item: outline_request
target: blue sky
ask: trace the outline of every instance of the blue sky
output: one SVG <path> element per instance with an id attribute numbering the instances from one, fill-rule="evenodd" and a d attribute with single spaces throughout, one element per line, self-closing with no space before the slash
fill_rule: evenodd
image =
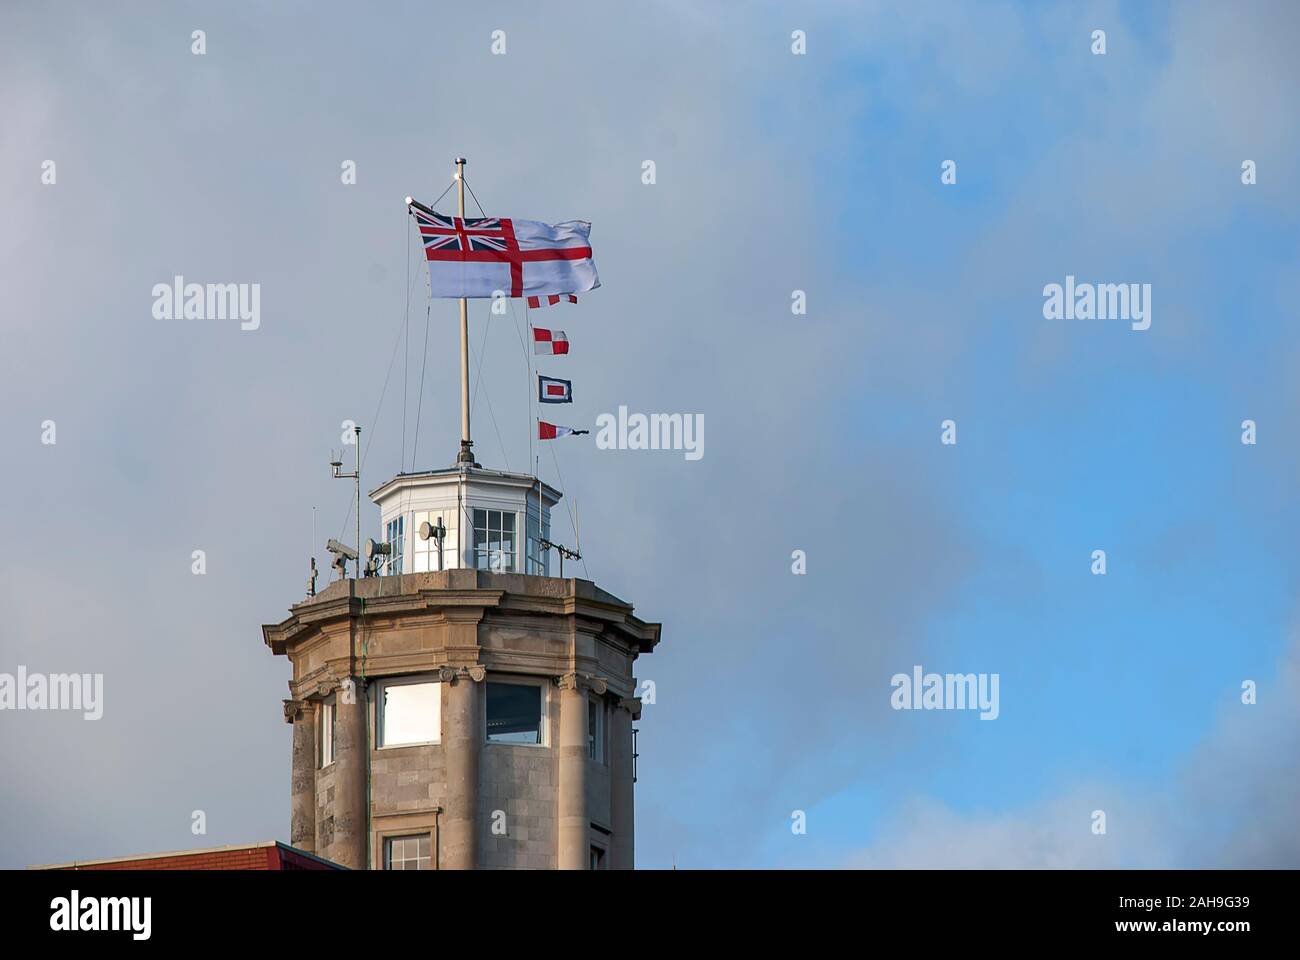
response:
<path id="1" fill-rule="evenodd" d="M 0 486 L 7 531 L 30 550 L 0 557 L 0 591 L 13 615 L 0 632 L 0 668 L 103 670 L 115 706 L 91 732 L 63 717 L 13 715 L 0 722 L 0 751 L 22 775 L 0 812 L 29 829 L 0 839 L 2 865 L 191 846 L 189 810 L 207 808 L 213 844 L 286 836 L 289 740 L 279 709 L 287 669 L 263 649 L 259 629 L 299 598 L 315 505 L 321 539 L 339 532 L 349 495 L 323 468 L 344 417 L 370 420 L 402 324 L 408 234 L 401 198 L 437 195 L 457 154 L 487 211 L 541 219 L 589 218 L 604 286 L 563 315 L 586 419 L 617 408 L 705 415 L 705 458 L 560 447 L 566 502 L 579 506 L 587 575 L 665 626 L 662 647 L 637 668 L 658 690 L 641 723 L 637 853 L 641 866 L 1294 866 L 1300 667 L 1296 638 L 1297 237 L 1296 12 L 1284 3 L 981 3 L 766 5 L 448 9 L 401 3 L 373 15 L 327 4 L 142 6 L 128 22 L 78 4 L 0 13 L 8 136 L 0 146 L 3 278 L 11 300 L 0 382 L 17 434 Z M 515 328 L 473 317 L 487 400 L 474 408 L 481 460 L 521 468 L 529 424 Z M 261 330 L 152 322 L 148 290 L 174 274 L 263 284 Z M 1000 674 L 1000 717 L 889 710 L 890 677 L 919 663 L 928 670 Z M 1151 283 L 1153 325 L 1043 319 L 1042 288 L 1071 274 L 1081 281 Z M 444 466 L 456 444 L 453 311 L 434 308 L 419 465 Z M 418 365 L 402 399 L 396 368 L 365 469 L 375 485 L 411 459 Z M 433 78 L 422 63 L 434 36 L 446 71 Z M 41 447 L 37 424 L 58 419 L 58 448 Z M 208 577 L 188 574 L 196 544 L 211 557 Z M 40 163 L 58 158 L 59 185 L 40 185 Z M 508 56 L 488 53 L 491 30 L 507 30 Z M 338 184 L 342 159 L 358 162 L 356 187 Z M 209 53 L 190 54 L 190 30 L 207 29 Z M 1108 810 L 1109 834 L 1090 833 L 1092 810 Z M 1239 703 L 1243 679 L 1259 683 L 1258 705 Z M 1258 422 L 1259 444 L 1239 443 L 1245 418 Z M 807 291 L 808 315 L 790 315 L 794 289 Z M 1107 551 L 1107 576 L 1090 575 L 1094 549 Z M 944 419 L 957 421 L 957 445 L 939 444 Z M 807 55 L 790 54 L 793 29 L 807 31 Z M 807 551 L 808 574 L 791 575 L 793 549 Z M 1257 162 L 1259 183 L 1241 185 L 1242 160 Z M 792 811 L 808 812 L 808 834 L 791 834 Z M 1090 53 L 1092 30 L 1106 30 L 1107 54 Z M 640 183 L 644 159 L 656 160 L 657 184 Z M 940 163 L 952 159 L 958 183 L 940 184 Z"/>
<path id="2" fill-rule="evenodd" d="M 923 463 L 935 497 L 980 545 L 975 568 L 920 625 L 943 663 L 1002 674 L 1002 715 L 994 724 L 941 714 L 905 718 L 925 725 L 915 767 L 883 780 L 875 770 L 824 800 L 818 811 L 837 833 L 869 845 L 910 794 L 920 794 L 962 815 L 1022 811 L 1082 780 L 1101 779 L 1157 790 L 1171 782 L 1237 699 L 1241 679 L 1252 678 L 1290 699 L 1276 675 L 1293 637 L 1295 508 L 1283 491 L 1288 468 L 1240 442 L 1240 421 L 1265 410 L 1274 430 L 1290 427 L 1294 304 L 1285 278 L 1296 258 L 1294 158 L 1272 154 L 1284 181 L 1273 204 L 1241 185 L 1231 164 L 1191 183 L 1177 228 L 1161 224 L 1165 184 L 1147 149 L 1157 143 L 1166 155 L 1181 148 L 1177 123 L 1149 106 L 1182 62 L 1198 60 L 1209 73 L 1221 49 L 1260 39 L 1220 33 L 1218 46 L 1182 47 L 1202 7 L 1171 19 L 1169 8 L 1152 4 L 1119 16 L 1063 17 L 1041 5 L 1001 8 L 1042 51 L 1009 57 L 996 87 L 975 94 L 942 82 L 942 56 L 922 55 L 904 67 L 847 54 L 831 83 L 843 90 L 919 67 L 930 75 L 886 102 L 867 94 L 829 164 L 841 178 L 889 176 L 888 191 L 845 191 L 830 202 L 848 241 L 845 274 L 882 272 L 899 305 L 910 288 L 933 292 L 947 317 L 925 323 L 943 340 L 945 318 L 958 330 L 948 373 L 908 396 L 864 363 L 859 388 L 866 401 L 852 406 L 841 424 L 867 457 L 876 444 L 905 447 Z M 1069 274 L 1095 281 L 1148 278 L 1155 283 L 1153 328 L 1139 334 L 1122 323 L 1080 321 L 1043 334 L 1040 288 Z M 1027 208 L 1014 244 L 988 250 L 970 296 L 971 254 L 1002 238 L 1007 220 Z M 1062 20 L 1108 29 L 1107 56 L 1095 57 Z M 1071 183 L 1077 144 L 1101 164 L 1083 184 Z M 937 445 L 937 422 L 954 416 L 962 432 L 954 449 Z M 939 188 L 936 158 L 958 158 L 958 185 Z M 1126 209 L 1107 188 L 1111 175 L 1140 198 Z M 910 96 L 929 87 L 943 100 L 918 113 Z M 1107 550 L 1107 576 L 1090 575 L 1090 553 Z M 1290 117 L 1260 111 L 1259 122 L 1293 128 Z M 1153 865 L 1135 845 L 1118 864 Z M 1049 363 L 1034 355 L 1036 338 L 1053 340 Z M 1258 137 L 1237 142 L 1242 159 L 1263 147 Z M 1217 195 L 1208 215 L 1196 209 L 1201 194 Z M 964 43 L 979 47 L 978 17 Z M 1255 73 L 1250 82 L 1271 86 L 1278 78 Z M 1021 243 L 1042 244 L 1017 263 Z"/>

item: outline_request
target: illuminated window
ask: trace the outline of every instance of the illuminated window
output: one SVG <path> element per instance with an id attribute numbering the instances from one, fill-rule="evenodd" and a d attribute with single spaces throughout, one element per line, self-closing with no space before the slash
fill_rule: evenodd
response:
<path id="1" fill-rule="evenodd" d="M 440 685 L 435 682 L 384 681 L 380 685 L 378 700 L 377 735 L 379 748 L 414 744 L 435 743 L 440 742 Z"/>
<path id="2" fill-rule="evenodd" d="M 335 732 L 336 706 L 334 700 L 321 703 L 319 714 L 319 731 L 318 735 L 319 753 L 319 767 L 324 768 L 332 764 L 335 758 Z"/>

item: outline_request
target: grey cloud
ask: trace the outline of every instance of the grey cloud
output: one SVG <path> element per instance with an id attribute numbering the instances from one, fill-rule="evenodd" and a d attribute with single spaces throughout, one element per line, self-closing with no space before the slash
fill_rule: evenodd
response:
<path id="1" fill-rule="evenodd" d="M 276 10 L 201 9 L 209 53 L 188 53 L 196 12 L 159 6 L 141 31 L 112 30 L 109 14 L 88 6 L 73 20 L 6 8 L 0 22 L 15 48 L 0 74 L 16 98 L 3 157 L 8 331 L 17 343 L 0 358 L 13 423 L 59 422 L 57 447 L 15 442 L 2 479 L 6 533 L 29 547 L 0 559 L 10 616 L 0 634 L 0 660 L 105 672 L 106 715 L 93 730 L 45 716 L 3 717 L 0 752 L 22 775 L 0 801 L 3 821 L 28 825 L 0 842 L 7 865 L 284 836 L 289 744 L 279 711 L 287 670 L 262 647 L 259 629 L 301 595 L 316 505 L 319 543 L 341 531 L 350 493 L 324 467 L 344 417 L 357 418 L 375 438 L 365 471 L 376 482 L 410 460 L 424 315 L 419 263 L 412 278 L 410 397 L 403 453 L 400 352 L 378 427 L 370 421 L 405 308 L 406 193 L 436 197 L 455 153 L 470 156 L 469 181 L 488 208 L 525 216 L 590 218 L 604 287 L 556 319 L 574 338 L 585 415 L 617 408 L 702 412 L 708 424 L 708 455 L 696 464 L 569 445 L 560 452 L 564 489 L 579 513 L 590 576 L 665 623 L 665 644 L 638 672 L 658 681 L 662 705 L 643 724 L 638 846 L 643 864 L 667 864 L 680 831 L 695 862 L 744 862 L 763 826 L 740 779 L 744 770 L 768 785 L 795 781 L 806 805 L 844 776 L 818 769 L 837 713 L 858 713 L 863 691 L 845 683 L 836 659 L 878 673 L 911 644 L 937 577 L 963 575 L 964 536 L 906 452 L 846 448 L 828 412 L 855 389 L 859 306 L 836 290 L 818 253 L 817 178 L 792 176 L 782 142 L 763 130 L 762 75 L 746 49 L 775 40 L 743 19 L 664 9 L 510 13 L 510 55 L 488 72 L 467 38 L 487 36 L 499 17 L 440 11 L 446 73 L 476 78 L 468 89 L 428 81 L 420 23 L 432 30 L 434 14 L 418 4 L 390 21 Z M 487 343 L 474 422 L 483 461 L 524 468 L 526 380 L 516 327 L 483 311 L 474 318 L 474 347 Z M 150 316 L 150 289 L 179 273 L 200 282 L 260 282 L 263 325 L 252 334 L 220 321 L 160 322 Z M 452 313 L 435 304 L 418 460 L 421 467 L 450 460 L 456 428 Z M 699 742 L 721 693 L 815 703 L 795 724 L 730 729 L 724 745 Z M 585 92 L 567 116 L 519 108 L 521 91 L 537 79 Z M 856 524 L 894 558 L 848 545 L 843 530 Z M 788 553 L 808 549 L 813 573 L 794 585 Z M 36 175 L 47 153 L 59 162 L 59 185 L 42 189 Z M 793 288 L 814 292 L 810 318 L 789 315 Z M 209 836 L 189 836 L 190 810 L 207 811 Z M 357 187 L 338 184 L 343 159 L 358 161 Z M 656 159 L 660 183 L 640 185 L 640 161 Z M 208 575 L 190 574 L 190 550 L 206 550 Z M 757 386 L 770 373 L 791 385 L 779 393 Z M 717 752 L 725 749 L 735 778 L 718 777 Z M 801 110 L 799 123 L 825 128 L 829 119 Z"/>

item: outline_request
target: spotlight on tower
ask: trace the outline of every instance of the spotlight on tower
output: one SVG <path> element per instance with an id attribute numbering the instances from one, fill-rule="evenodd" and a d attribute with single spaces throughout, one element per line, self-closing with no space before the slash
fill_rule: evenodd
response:
<path id="1" fill-rule="evenodd" d="M 432 538 L 440 542 L 446 537 L 446 529 L 440 516 L 435 526 L 426 521 L 421 524 L 418 530 L 419 535 L 422 540 L 426 541 Z"/>

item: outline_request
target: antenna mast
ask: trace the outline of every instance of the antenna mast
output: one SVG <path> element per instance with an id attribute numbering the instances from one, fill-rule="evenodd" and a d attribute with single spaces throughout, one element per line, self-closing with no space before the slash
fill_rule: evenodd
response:
<path id="1" fill-rule="evenodd" d="M 470 418 L 469 369 L 469 351 L 467 309 L 467 299 L 462 297 L 460 301 L 460 349 L 461 371 L 461 441 L 457 461 L 458 465 L 467 466 L 475 466 L 472 449 Z M 464 169 L 467 162 L 465 158 L 456 158 L 454 162 L 456 169 L 454 176 L 457 182 L 458 192 L 459 216 L 462 222 L 465 216 L 465 192 Z"/>
<path id="2" fill-rule="evenodd" d="M 361 426 L 353 425 L 353 439 L 355 446 L 355 470 L 349 474 L 341 472 L 341 461 L 342 451 L 339 455 L 340 459 L 331 461 L 332 477 L 340 479 L 353 479 L 354 483 L 356 543 L 360 544 L 360 463 L 361 459 L 360 442 Z M 357 568 L 356 573 L 358 580 L 361 576 L 361 562 L 356 554 L 351 557 L 343 557 L 344 562 L 340 569 L 346 579 L 346 559 L 356 559 Z"/>

